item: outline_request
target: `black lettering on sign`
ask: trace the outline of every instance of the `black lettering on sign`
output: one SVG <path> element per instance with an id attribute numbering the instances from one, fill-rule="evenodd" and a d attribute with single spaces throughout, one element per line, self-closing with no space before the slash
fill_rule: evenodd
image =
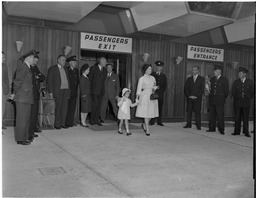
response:
<path id="1" fill-rule="evenodd" d="M 102 44 L 100 43 L 98 47 L 98 49 L 102 49 Z"/>
<path id="2" fill-rule="evenodd" d="M 85 40 L 89 38 L 89 35 L 85 35 Z"/>

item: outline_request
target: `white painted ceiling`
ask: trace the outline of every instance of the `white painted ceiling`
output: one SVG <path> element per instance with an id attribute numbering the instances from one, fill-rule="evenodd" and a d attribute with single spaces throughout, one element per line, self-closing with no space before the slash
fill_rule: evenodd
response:
<path id="1" fill-rule="evenodd" d="M 8 16 L 25 17 L 47 20 L 70 22 L 79 25 L 79 24 L 84 25 L 78 28 L 83 30 L 86 20 L 91 26 L 95 25 L 91 21 L 100 21 L 96 24 L 102 24 L 103 28 L 98 28 L 98 30 L 102 29 L 104 32 L 95 32 L 108 34 L 108 30 L 107 26 L 111 27 L 111 30 L 115 29 L 113 22 L 116 15 L 123 24 L 123 28 L 124 36 L 129 36 L 130 33 L 136 32 L 151 33 L 176 37 L 179 37 L 185 39 L 198 34 L 213 30 L 214 28 L 223 27 L 227 42 L 244 45 L 254 46 L 254 34 L 255 12 L 255 6 L 254 2 L 238 2 L 233 14 L 231 18 L 216 16 L 211 14 L 192 12 L 189 7 L 188 3 L 184 2 L 166 2 L 126 1 L 103 1 L 91 1 L 85 2 L 79 1 L 81 2 L 4 2 L 4 9 Z M 122 25 L 117 24 L 119 29 L 120 29 Z M 113 17 L 107 17 L 107 15 L 111 15 Z"/>

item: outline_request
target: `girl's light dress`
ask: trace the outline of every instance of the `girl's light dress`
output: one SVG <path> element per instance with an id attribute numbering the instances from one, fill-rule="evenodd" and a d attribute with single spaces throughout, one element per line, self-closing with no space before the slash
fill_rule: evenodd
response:
<path id="1" fill-rule="evenodd" d="M 147 118 L 154 118 L 159 116 L 158 104 L 158 100 L 150 100 L 150 96 L 152 92 L 153 87 L 156 85 L 156 81 L 154 77 L 150 75 L 149 76 L 145 74 L 144 76 L 140 77 L 137 88 L 137 95 L 140 95 L 139 100 L 139 104 L 138 102 L 136 113 L 136 117 Z"/>
<path id="2" fill-rule="evenodd" d="M 130 120 L 130 108 L 132 103 L 130 99 L 128 98 L 122 97 L 122 99 L 117 103 L 119 104 L 117 104 L 119 108 L 118 113 L 118 119 L 125 119 Z M 125 100 L 123 103 L 123 99 Z"/>

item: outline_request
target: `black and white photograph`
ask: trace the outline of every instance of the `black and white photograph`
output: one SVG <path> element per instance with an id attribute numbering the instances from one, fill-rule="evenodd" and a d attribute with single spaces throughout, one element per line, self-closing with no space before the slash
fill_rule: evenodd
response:
<path id="1" fill-rule="evenodd" d="M 40 197 L 129 198 L 252 198 L 256 197 L 255 104 L 255 24 L 256 5 L 254 1 L 96 1 L 52 1 L 12 1 L 2 1 L 2 26 L 1 30 L 2 54 L 2 132 L 0 149 L 2 157 L 0 165 L 2 169 L 0 197 Z"/>

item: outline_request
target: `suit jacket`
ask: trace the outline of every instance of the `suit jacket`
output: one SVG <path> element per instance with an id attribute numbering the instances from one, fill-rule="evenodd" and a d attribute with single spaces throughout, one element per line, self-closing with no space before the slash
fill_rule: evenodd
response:
<path id="1" fill-rule="evenodd" d="M 104 95 L 104 89 L 105 85 L 104 85 L 107 74 L 107 71 L 105 67 L 102 68 L 102 70 L 101 72 L 98 65 L 93 65 L 95 66 L 90 67 L 90 72 L 88 76 L 91 81 L 91 94 L 96 95 Z"/>
<path id="2" fill-rule="evenodd" d="M 202 101 L 202 96 L 204 92 L 205 84 L 205 78 L 199 75 L 198 75 L 195 82 L 194 81 L 193 76 L 187 78 L 184 89 L 185 96 L 186 96 L 188 100 L 192 100 L 194 99 L 190 99 L 189 96 L 195 96 L 198 98 L 194 100 Z"/>
<path id="3" fill-rule="evenodd" d="M 216 77 L 212 77 L 210 80 L 211 84 L 210 95 L 209 94 L 210 105 L 221 105 L 225 104 L 227 96 L 229 95 L 229 83 L 228 79 L 222 76 L 221 75 L 217 81 Z"/>
<path id="4" fill-rule="evenodd" d="M 33 104 L 34 102 L 33 86 L 32 81 L 33 75 L 30 69 L 26 63 L 24 62 L 23 61 L 22 65 L 18 66 L 15 76 L 13 84 L 13 93 L 15 94 L 14 101 L 24 103 Z"/>
<path id="5" fill-rule="evenodd" d="M 45 76 L 41 73 L 37 66 L 35 65 L 36 66 L 31 66 L 30 68 L 32 72 L 33 76 L 32 80 L 33 86 L 34 100 L 38 100 L 40 97 L 40 91 L 39 93 L 40 87 L 40 83 L 44 81 L 45 80 Z M 39 78 L 38 80 L 36 77 L 37 75 Z"/>
<path id="6" fill-rule="evenodd" d="M 53 96 L 54 98 L 58 96 L 60 90 L 61 84 L 61 78 L 59 68 L 57 64 L 52 66 L 48 69 L 47 80 L 47 85 L 49 92 L 49 93 L 53 93 Z M 65 70 L 68 82 L 69 84 L 69 77 L 68 72 L 66 67 L 64 67 L 64 71 Z M 70 88 L 70 85 L 69 86 Z"/>
<path id="7" fill-rule="evenodd" d="M 250 101 L 254 96 L 254 85 L 252 80 L 246 78 L 246 79 L 243 84 L 240 79 L 235 80 L 232 87 L 232 95 L 234 98 L 234 105 L 238 107 L 250 107 Z"/>
<path id="8" fill-rule="evenodd" d="M 120 89 L 119 76 L 116 74 L 112 72 L 110 77 L 107 76 L 105 80 L 105 92 L 104 96 L 105 98 L 109 98 L 111 99 L 117 97 L 115 96 L 119 96 Z"/>
<path id="9" fill-rule="evenodd" d="M 87 78 L 83 75 L 81 75 L 80 80 L 80 95 L 81 97 L 85 97 L 91 94 L 91 85 L 90 81 L 88 77 Z"/>
<path id="10" fill-rule="evenodd" d="M 67 67 L 69 78 L 70 92 L 70 96 L 74 96 L 75 97 L 77 96 L 77 92 L 79 81 L 79 72 L 77 68 L 75 68 L 72 70 L 70 66 Z"/>
<path id="11" fill-rule="evenodd" d="M 151 75 L 155 77 L 156 81 L 156 86 L 160 86 L 158 87 L 160 88 L 155 91 L 159 96 L 161 98 L 163 98 L 163 96 L 167 86 L 167 80 L 166 75 L 161 72 L 159 76 L 156 72 L 153 72 Z"/>
<path id="12" fill-rule="evenodd" d="M 8 94 L 10 91 L 9 83 L 8 70 L 7 65 L 4 63 L 2 63 L 2 91 L 4 95 L 8 95 Z"/>

